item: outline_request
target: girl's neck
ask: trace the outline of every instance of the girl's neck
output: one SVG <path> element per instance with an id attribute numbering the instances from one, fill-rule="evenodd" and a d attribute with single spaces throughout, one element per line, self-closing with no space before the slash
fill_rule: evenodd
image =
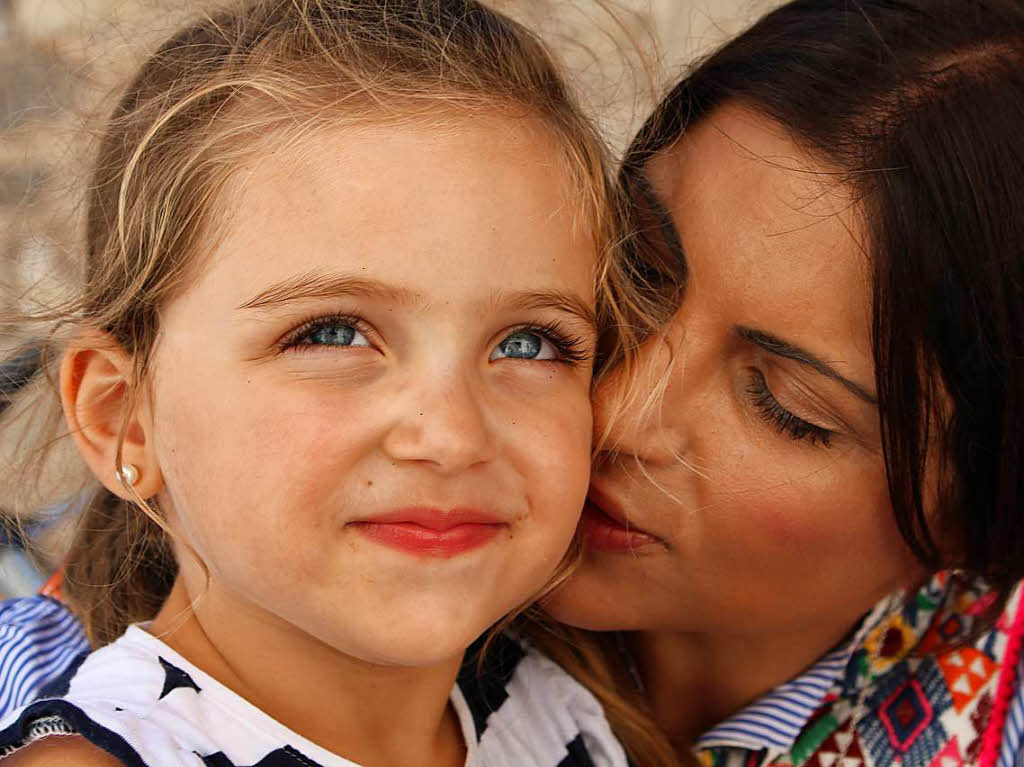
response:
<path id="1" fill-rule="evenodd" d="M 797 676 L 842 639 L 850 628 L 850 623 L 837 628 L 807 627 L 791 633 L 717 635 L 666 631 L 641 632 L 631 636 L 631 650 L 636 659 L 651 708 L 657 722 L 669 735 L 682 756 L 688 756 L 696 739 L 705 732 L 777 686 Z"/>
<path id="2" fill-rule="evenodd" d="M 226 620 L 212 591 L 204 595 L 193 610 L 191 597 L 180 576 L 149 630 L 193 664 L 290 729 L 326 749 L 358 764 L 393 767 L 428 764 L 446 767 L 461 767 L 465 760 L 465 747 L 458 718 L 448 701 L 462 658 L 427 668 L 390 667 L 374 665 L 343 654 L 277 619 L 233 609 Z"/>

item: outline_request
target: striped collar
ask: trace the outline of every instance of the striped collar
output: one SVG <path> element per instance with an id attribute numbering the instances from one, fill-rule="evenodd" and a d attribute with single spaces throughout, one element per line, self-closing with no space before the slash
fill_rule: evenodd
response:
<path id="1" fill-rule="evenodd" d="M 908 601 L 922 594 L 929 594 L 929 603 L 936 602 L 937 592 L 944 592 L 948 575 L 939 573 L 917 593 L 902 591 L 884 598 L 864 616 L 851 636 L 797 677 L 773 689 L 751 704 L 698 737 L 694 747 L 695 753 L 711 748 L 739 748 L 750 751 L 765 751 L 776 754 L 790 751 L 811 718 L 835 688 L 844 686 L 844 680 L 849 676 L 848 668 L 862 649 L 876 656 L 880 637 L 892 617 L 899 614 Z M 921 637 L 903 635 L 907 645 Z"/>

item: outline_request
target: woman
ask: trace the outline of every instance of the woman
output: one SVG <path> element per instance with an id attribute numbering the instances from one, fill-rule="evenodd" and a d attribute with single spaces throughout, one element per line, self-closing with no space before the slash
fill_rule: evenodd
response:
<path id="1" fill-rule="evenodd" d="M 781 8 L 700 64 L 663 102 L 635 142 L 622 174 L 640 214 L 636 276 L 650 288 L 643 316 L 665 327 L 648 344 L 630 397 L 611 382 L 600 393 L 605 440 L 584 527 L 589 548 L 581 570 L 548 608 L 561 621 L 601 632 L 602 654 L 548 648 L 593 685 L 622 732 L 646 732 L 645 709 L 668 736 L 648 738 L 635 760 L 671 747 L 685 762 L 693 749 L 704 764 L 914 765 L 1013 764 L 1019 753 L 1024 709 L 1016 674 L 1021 628 L 1016 607 L 1024 554 L 1020 523 L 1024 357 L 1024 168 L 1016 132 L 1024 122 L 1024 6 L 1011 0 L 803 0 Z M 603 677 L 607 662 L 622 673 Z"/>
<path id="2" fill-rule="evenodd" d="M 584 527 L 589 546 L 584 564 L 549 609 L 558 620 L 590 629 L 631 631 L 607 657 L 634 672 L 651 714 L 683 755 L 694 747 L 704 763 L 846 765 L 1011 763 L 1019 748 L 1023 703 L 1015 671 L 1022 629 L 1016 583 L 1024 572 L 1022 518 L 1024 447 L 1024 200 L 1024 5 L 1018 0 L 799 0 L 774 12 L 698 66 L 664 100 L 634 143 L 623 172 L 641 216 L 647 280 L 671 304 L 672 319 L 646 347 L 641 398 L 657 393 L 656 407 L 617 407 L 602 396 L 609 439 L 597 465 Z"/>

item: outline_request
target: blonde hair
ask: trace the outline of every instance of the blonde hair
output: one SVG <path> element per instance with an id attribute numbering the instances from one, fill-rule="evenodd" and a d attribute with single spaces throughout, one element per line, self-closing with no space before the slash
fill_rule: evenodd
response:
<path id="1" fill-rule="evenodd" d="M 620 638 L 611 632 L 592 632 L 561 625 L 546 625 L 542 619 L 524 625 L 524 632 L 535 646 L 584 685 L 602 705 L 604 713 L 635 767 L 681 767 L 684 763 L 669 738 L 657 724 L 642 691 L 636 685 L 620 647 Z"/>
<path id="2" fill-rule="evenodd" d="M 466 113 L 499 109 L 539 120 L 554 136 L 580 198 L 580 216 L 598 249 L 598 315 L 603 332 L 597 372 L 613 362 L 629 363 L 644 302 L 635 270 L 617 241 L 623 205 L 608 178 L 604 144 L 578 107 L 543 45 L 525 28 L 474 0 L 249 0 L 209 14 L 180 30 L 146 61 L 125 90 L 101 137 L 85 205 L 85 248 L 79 283 L 61 305 L 5 317 L 6 326 L 43 337 L 42 373 L 4 401 L 4 442 L 16 451 L 0 478 L 8 509 L 28 511 L 61 505 L 81 508 L 64 563 L 64 595 L 94 647 L 110 642 L 131 623 L 152 618 L 165 600 L 178 570 L 161 515 L 140 497 L 128 503 L 101 486 L 69 447 L 53 375 L 67 344 L 77 328 L 101 329 L 131 356 L 134 366 L 124 423 L 146 374 L 164 306 L 194 279 L 223 223 L 224 201 L 233 172 L 283 141 L 294 142 L 314 131 L 369 120 L 402 120 L 448 110 Z M 638 729 L 626 706 L 613 701 L 608 714 L 640 766 L 668 763 L 650 757 L 657 732 Z"/>

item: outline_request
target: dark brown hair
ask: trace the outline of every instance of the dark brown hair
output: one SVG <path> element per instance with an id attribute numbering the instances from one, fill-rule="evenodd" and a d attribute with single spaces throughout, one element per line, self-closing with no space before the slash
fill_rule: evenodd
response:
<path id="1" fill-rule="evenodd" d="M 873 350 L 889 490 L 897 524 L 910 549 L 928 568 L 959 567 L 1006 587 L 1024 575 L 1024 145 L 1024 2 L 1010 0 L 796 0 L 775 11 L 701 62 L 669 93 L 643 127 L 629 152 L 621 175 L 641 214 L 656 210 L 643 176 L 646 163 L 724 103 L 740 103 L 773 120 L 855 192 L 867 226 L 873 278 Z M 685 288 L 686 264 L 669 256 L 679 248 L 647 247 L 665 236 L 665 220 L 659 221 L 656 236 L 634 235 L 634 270 L 644 275 L 646 288 L 673 304 Z M 925 458 L 939 464 L 938 508 L 926 509 Z"/>
<path id="2" fill-rule="evenodd" d="M 867 227 L 872 272 L 873 348 L 885 463 L 894 517 L 904 540 L 922 563 L 933 570 L 953 566 L 987 578 L 1007 596 L 1009 587 L 1024 575 L 1024 143 L 1024 0 L 795 0 L 775 10 L 693 67 L 654 110 L 627 153 L 619 176 L 633 219 L 626 236 L 627 266 L 640 305 L 650 308 L 638 329 L 645 334 L 670 320 L 686 290 L 687 264 L 674 224 L 645 178 L 647 163 L 724 104 L 740 104 L 772 120 L 854 193 Z M 621 652 L 607 636 L 561 626 L 557 633 L 537 634 L 537 643 L 584 682 L 610 711 L 631 710 L 617 720 L 646 735 L 647 751 L 632 754 L 637 765 L 682 764 L 623 668 Z M 939 468 L 938 508 L 926 508 L 926 466 Z"/>

